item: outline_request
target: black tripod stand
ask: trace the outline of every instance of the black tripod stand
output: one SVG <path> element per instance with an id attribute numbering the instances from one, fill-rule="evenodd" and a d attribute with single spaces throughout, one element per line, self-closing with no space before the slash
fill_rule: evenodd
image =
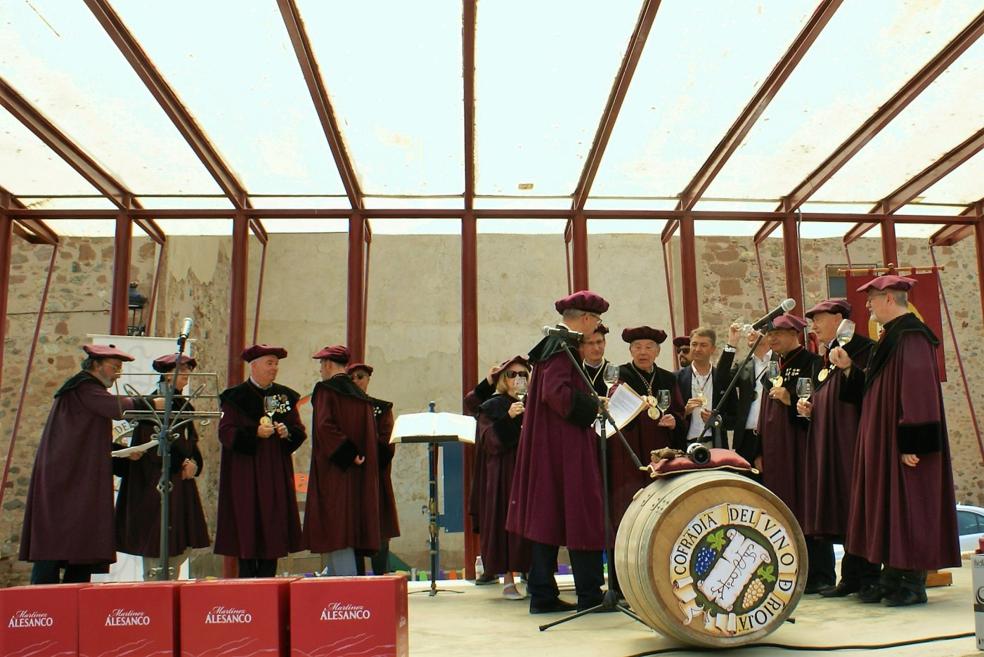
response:
<path id="1" fill-rule="evenodd" d="M 601 428 L 599 447 L 599 454 L 602 476 L 602 493 L 606 559 L 610 570 L 614 563 L 612 532 L 610 517 L 607 462 L 607 423 L 611 423 L 624 448 L 637 468 L 642 469 L 642 464 L 613 420 L 606 407 L 601 404 L 599 396 L 572 351 L 570 343 L 564 350 L 574 367 L 586 384 L 599 409 L 598 416 Z M 643 624 L 642 619 L 629 609 L 626 605 L 619 603 L 617 593 L 610 585 L 604 595 L 601 603 L 593 607 L 582 610 L 553 622 L 539 626 L 540 632 L 591 613 L 616 610 Z"/>

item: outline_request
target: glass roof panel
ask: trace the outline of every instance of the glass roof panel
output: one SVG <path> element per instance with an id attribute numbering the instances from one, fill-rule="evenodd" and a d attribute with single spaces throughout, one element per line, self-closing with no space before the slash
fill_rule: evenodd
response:
<path id="1" fill-rule="evenodd" d="M 333 3 L 302 0 L 298 3 L 345 141 L 365 194 L 463 194 L 462 13 L 461 1 L 400 2 L 369 0 L 356 3 Z"/>
<path id="2" fill-rule="evenodd" d="M 855 224 L 847 222 L 803 222 L 800 227 L 800 239 L 841 238 L 851 230 Z M 782 237 L 781 229 L 774 232 L 771 237 Z M 865 235 L 869 235 L 877 229 L 871 229 L 873 230 Z"/>
<path id="3" fill-rule="evenodd" d="M 984 149 L 965 162 L 955 170 L 920 194 L 917 198 L 920 203 L 950 203 L 965 206 L 984 198 Z M 965 207 L 955 207 L 952 212 L 957 215 Z M 904 210 L 905 206 L 897 212 Z"/>
<path id="4" fill-rule="evenodd" d="M 393 235 L 406 234 L 426 234 L 461 235 L 460 220 L 454 219 L 377 219 L 371 220 L 371 227 L 374 235 L 389 234 Z"/>
<path id="5" fill-rule="evenodd" d="M 523 198 L 504 196 L 485 196 L 483 197 L 475 197 L 473 206 L 477 209 L 551 209 L 570 210 L 573 201 L 570 196 L 552 197 L 521 197 Z"/>
<path id="6" fill-rule="evenodd" d="M 479 4 L 477 17 L 475 86 L 476 90 L 476 192 L 484 194 L 515 194 L 522 188 L 540 195 L 567 195 L 574 191 L 614 80 L 639 14 L 640 4 L 637 0 L 612 0 L 606 3 L 589 0 L 501 0 Z"/>
<path id="7" fill-rule="evenodd" d="M 233 207 L 231 201 L 224 196 L 141 196 L 137 198 L 143 207 L 151 209 L 229 209 Z"/>
<path id="8" fill-rule="evenodd" d="M 111 237 L 115 236 L 115 220 L 46 220 L 47 225 L 59 235 L 68 236 L 107 237 Z M 142 234 L 138 227 L 134 235 Z"/>
<path id="9" fill-rule="evenodd" d="M 205 3 L 194 0 L 171 0 L 165 4 L 131 0 L 115 0 L 114 7 L 157 67 L 183 101 L 246 189 L 253 193 L 301 194 L 338 194 L 344 190 L 327 141 L 306 86 L 276 2 L 256 0 L 213 0 Z"/>
<path id="10" fill-rule="evenodd" d="M 303 220 L 293 219 L 263 219 L 262 224 L 269 234 L 278 233 L 346 233 L 348 229 L 348 219 L 317 219 L 313 220 L 307 219 Z"/>
<path id="11" fill-rule="evenodd" d="M 462 197 L 367 197 L 364 200 L 365 207 L 377 209 L 416 209 L 420 208 L 429 209 L 463 209 L 464 202 Z"/>
<path id="12" fill-rule="evenodd" d="M 493 234 L 550 234 L 563 236 L 566 228 L 567 220 L 559 219 L 477 219 L 476 224 L 477 233 Z M 559 244 L 563 244 L 562 238 Z"/>
<path id="13" fill-rule="evenodd" d="M 676 198 L 612 198 L 604 197 L 600 198 L 592 197 L 586 200 L 585 209 L 612 210 L 674 210 L 678 202 Z"/>
<path id="14" fill-rule="evenodd" d="M 842 5 L 707 191 L 708 196 L 773 198 L 788 194 L 885 102 L 974 18 L 981 8 L 977 0 L 959 0 L 944 3 L 900 2 L 896 0 L 866 0 Z M 875 201 L 850 188 L 840 200 Z"/>
<path id="15" fill-rule="evenodd" d="M 207 194 L 220 191 L 209 174 L 84 3 L 53 0 L 32 0 L 28 2 L 3 2 L 4 20 L 0 21 L 0 70 L 4 79 L 119 181 L 135 193 L 180 193 Z M 45 193 L 65 193 L 53 179 Z M 182 14 L 182 33 L 195 23 Z M 175 43 L 173 32 L 168 37 Z"/>
<path id="16" fill-rule="evenodd" d="M 642 234 L 651 234 L 660 235 L 666 223 L 664 219 L 645 219 L 641 220 L 635 219 L 587 219 L 587 230 L 589 234 L 610 234 L 619 233 Z M 657 247 L 660 242 L 656 241 Z"/>
<path id="17" fill-rule="evenodd" d="M 984 40 L 978 40 L 861 150 L 815 193 L 816 200 L 838 200 L 852 197 L 878 201 L 918 174 L 934 161 L 978 131 L 984 124 L 984 103 L 968 102 L 967 89 L 984 89 Z M 975 192 L 984 193 L 984 179 L 978 178 Z"/>
<path id="18" fill-rule="evenodd" d="M 812 14 L 816 0 L 766 2 L 694 2 L 675 0 L 661 2 L 650 36 L 615 127 L 592 191 L 604 195 L 677 195 L 685 188 Z"/>
<path id="19" fill-rule="evenodd" d="M 42 142 L 39 138 L 9 113 L 0 107 L 0 185 L 14 195 L 80 194 L 87 195 L 100 194 L 97 190 Z"/>
<path id="20" fill-rule="evenodd" d="M 18 198 L 26 206 L 30 209 L 65 209 L 69 210 L 92 209 L 115 209 L 116 207 L 113 203 L 104 197 L 40 197 L 24 196 Z"/>
<path id="21" fill-rule="evenodd" d="M 865 214 L 870 212 L 875 205 L 871 203 L 845 203 L 823 202 L 812 200 L 804 203 L 799 207 L 802 212 L 831 213 L 848 213 Z"/>
<path id="22" fill-rule="evenodd" d="M 155 221 L 167 236 L 193 235 L 232 235 L 232 220 L 224 219 L 162 219 Z"/>
<path id="23" fill-rule="evenodd" d="M 253 206 L 257 208 L 305 209 L 312 208 L 341 209 L 350 209 L 351 205 L 346 196 L 317 196 L 313 197 L 303 196 L 268 196 L 250 195 L 250 200 Z"/>
<path id="24" fill-rule="evenodd" d="M 942 227 L 936 224 L 896 224 L 896 238 L 929 238 Z M 929 259 L 928 254 L 925 256 L 916 256 L 913 260 Z M 907 258 L 905 254 L 900 252 L 900 258 Z"/>
<path id="25" fill-rule="evenodd" d="M 897 210 L 895 214 L 900 215 L 929 215 L 952 216 L 958 215 L 966 209 L 964 205 L 936 205 L 924 203 L 910 203 Z M 984 180 L 984 171 L 982 171 L 977 181 Z M 984 191 L 980 191 L 979 194 L 984 195 Z"/>

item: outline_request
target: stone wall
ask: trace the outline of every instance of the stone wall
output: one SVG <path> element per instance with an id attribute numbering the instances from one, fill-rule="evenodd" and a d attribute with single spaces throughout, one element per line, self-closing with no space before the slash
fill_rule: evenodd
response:
<path id="1" fill-rule="evenodd" d="M 394 402 L 396 414 L 423 411 L 431 400 L 443 411 L 461 409 L 460 252 L 458 236 L 393 236 L 376 234 L 371 247 L 366 360 L 376 368 L 371 393 Z M 64 239 L 14 458 L 0 526 L 0 584 L 25 581 L 27 568 L 16 560 L 25 493 L 34 453 L 54 389 L 76 370 L 86 334 L 106 332 L 112 264 L 112 239 Z M 291 352 L 280 369 L 279 381 L 307 395 L 317 378 L 317 365 L 309 356 L 323 345 L 345 341 L 347 238 L 344 234 L 293 235 L 274 234 L 268 248 L 258 335 L 260 341 L 282 344 Z M 552 302 L 567 292 L 562 237 L 483 234 L 479 238 L 479 371 L 528 348 L 539 339 L 539 327 L 557 321 Z M 195 316 L 195 348 L 201 371 L 218 373 L 218 388 L 226 386 L 230 247 L 229 237 L 170 238 L 156 319 L 160 335 L 173 335 L 184 315 Z M 590 235 L 589 268 L 591 287 L 610 300 L 608 357 L 619 363 L 628 360 L 627 346 L 620 339 L 621 328 L 642 323 L 670 329 L 663 260 L 658 235 Z M 764 308 L 751 238 L 701 237 L 697 239 L 701 322 L 723 331 L 731 320 L 758 318 Z M 6 450 L 49 250 L 16 241 L 0 410 L 1 450 Z M 974 245 L 969 239 L 954 247 L 936 250 L 976 408 L 984 414 L 984 374 L 972 365 L 981 361 L 982 337 Z M 403 535 L 392 543 L 391 551 L 414 566 L 427 567 L 426 520 L 421 511 L 427 493 L 425 448 L 409 444 L 398 449 L 393 473 Z M 959 500 L 984 504 L 984 475 L 949 335 L 945 336 L 949 381 L 944 385 Z M 810 305 L 826 295 L 825 265 L 846 263 L 840 239 L 803 241 L 802 250 L 806 303 Z M 206 469 L 199 481 L 210 526 L 214 532 L 219 452 L 214 423 L 202 431 Z M 781 239 L 769 239 L 762 246 L 765 283 L 771 304 L 786 296 Z M 134 240 L 132 277 L 149 291 L 154 262 L 153 244 Z M 247 340 L 251 339 L 261 250 L 254 241 L 250 256 Z M 925 240 L 899 239 L 902 265 L 931 263 Z M 442 536 L 442 563 L 447 567 L 463 567 L 462 535 Z M 879 240 L 865 237 L 850 248 L 854 263 L 880 261 Z M 682 326 L 678 242 L 674 239 L 671 259 L 677 326 Z M 203 549 L 195 555 L 195 574 L 218 574 L 220 561 Z M 281 564 L 281 570 L 310 571 L 316 560 L 302 554 Z M 306 443 L 294 456 L 297 472 L 307 472 L 311 447 Z M 659 358 L 663 367 L 670 367 L 669 348 Z"/>

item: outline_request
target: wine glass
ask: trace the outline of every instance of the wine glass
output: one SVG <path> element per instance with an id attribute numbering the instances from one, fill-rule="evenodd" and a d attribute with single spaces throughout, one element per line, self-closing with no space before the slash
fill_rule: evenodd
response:
<path id="1" fill-rule="evenodd" d="M 855 334 L 856 326 L 855 322 L 849 319 L 844 319 L 839 325 L 836 332 L 836 340 L 842 348 L 852 340 Z"/>
<path id="2" fill-rule="evenodd" d="M 275 396 L 266 396 L 264 399 L 264 410 L 267 416 L 272 420 L 273 415 L 279 411 L 280 407 L 280 400 Z"/>
<path id="3" fill-rule="evenodd" d="M 773 360 L 768 362 L 767 367 L 767 378 L 773 385 L 778 386 L 780 377 L 780 370 L 778 362 Z"/>
<path id="4" fill-rule="evenodd" d="M 670 390 L 666 389 L 659 389 L 656 393 L 657 407 L 660 411 L 665 413 L 668 409 L 670 405 Z"/>
<path id="5" fill-rule="evenodd" d="M 526 376 L 518 376 L 513 379 L 514 392 L 515 396 L 521 403 L 524 402 L 528 389 L 528 380 Z"/>
<path id="6" fill-rule="evenodd" d="M 797 378 L 796 389 L 796 393 L 798 398 L 803 401 L 807 401 L 813 392 L 812 379 L 805 377 Z M 798 413 L 802 418 L 803 414 Z"/>
<path id="7" fill-rule="evenodd" d="M 602 374 L 602 378 L 606 386 L 610 390 L 615 385 L 619 378 L 619 367 L 614 363 L 606 361 L 603 367 Z"/>

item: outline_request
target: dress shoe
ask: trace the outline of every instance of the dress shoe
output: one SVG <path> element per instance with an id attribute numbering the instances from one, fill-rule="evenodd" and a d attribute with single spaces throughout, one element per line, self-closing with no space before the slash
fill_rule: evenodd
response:
<path id="1" fill-rule="evenodd" d="M 858 593 L 858 599 L 863 603 L 876 603 L 881 601 L 885 594 L 884 590 L 880 584 L 872 584 L 861 587 Z"/>
<path id="2" fill-rule="evenodd" d="M 822 581 L 808 581 L 804 590 L 804 594 L 816 594 L 829 587 L 833 586 L 832 582 Z"/>
<path id="3" fill-rule="evenodd" d="M 497 583 L 499 579 L 497 575 L 493 573 L 489 573 L 476 578 L 475 581 L 475 585 L 479 586 L 483 585 L 487 585 Z"/>
<path id="4" fill-rule="evenodd" d="M 837 585 L 820 591 L 820 596 L 827 598 L 836 598 L 845 597 L 853 593 L 858 592 L 861 588 L 860 584 L 856 582 L 849 582 L 842 580 Z"/>
<path id="5" fill-rule="evenodd" d="M 554 613 L 565 612 L 572 612 L 578 609 L 577 605 L 558 598 L 552 600 L 536 604 L 531 601 L 530 608 L 530 614 L 537 614 Z"/>
<path id="6" fill-rule="evenodd" d="M 916 591 L 906 588 L 901 588 L 884 596 L 882 602 L 885 606 L 892 607 L 908 606 L 918 604 L 926 604 L 928 599 L 925 591 Z"/>

